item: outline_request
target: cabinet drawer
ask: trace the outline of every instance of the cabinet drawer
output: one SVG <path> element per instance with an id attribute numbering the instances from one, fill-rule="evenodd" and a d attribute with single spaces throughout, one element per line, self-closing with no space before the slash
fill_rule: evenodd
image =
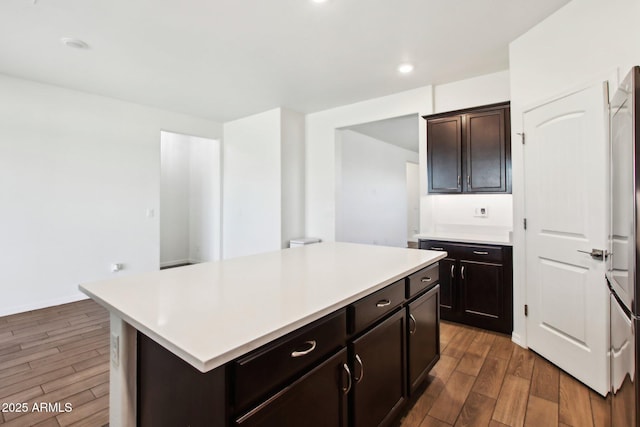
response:
<path id="1" fill-rule="evenodd" d="M 257 399 L 285 384 L 327 355 L 334 352 L 345 345 L 346 335 L 346 313 L 344 309 L 292 333 L 249 354 L 234 362 L 235 379 L 234 400 L 237 409 L 246 408 L 248 404 L 254 403 Z"/>
<path id="2" fill-rule="evenodd" d="M 419 248 L 422 249 L 439 251 L 443 251 L 450 252 L 452 248 L 448 245 L 444 243 L 439 241 L 423 240 L 419 240 Z"/>
<path id="3" fill-rule="evenodd" d="M 407 283 L 406 297 L 410 298 L 417 294 L 424 289 L 432 286 L 438 282 L 439 278 L 439 264 L 435 263 L 409 276 Z"/>
<path id="4" fill-rule="evenodd" d="M 351 332 L 355 333 L 361 331 L 400 305 L 404 302 L 405 288 L 405 279 L 402 279 L 354 303 L 350 306 L 351 318 Z"/>
<path id="5" fill-rule="evenodd" d="M 503 252 L 501 247 L 482 246 L 473 246 L 469 245 L 460 248 L 460 258 L 463 259 L 484 262 L 482 261 L 491 262 L 502 263 L 503 259 Z"/>

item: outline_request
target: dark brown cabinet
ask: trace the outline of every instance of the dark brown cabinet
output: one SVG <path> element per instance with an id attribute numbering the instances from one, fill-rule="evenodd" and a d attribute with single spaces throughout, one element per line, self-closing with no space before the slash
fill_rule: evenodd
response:
<path id="1" fill-rule="evenodd" d="M 182 425 L 209 427 L 243 426 L 279 427 L 310 426 L 364 427 L 389 426 L 396 422 L 409 394 L 422 382 L 439 357 L 439 266 L 434 263 L 317 320 L 206 373 L 202 373 L 142 333 L 138 332 L 137 386 L 138 418 L 137 425 L 156 427 Z"/>
<path id="2" fill-rule="evenodd" d="M 439 328 L 439 307 L 440 303 L 439 294 L 440 286 L 436 285 L 415 300 L 409 303 L 407 307 L 408 319 L 407 333 L 409 394 L 413 393 L 418 387 L 430 370 L 439 359 L 440 351 Z"/>
<path id="3" fill-rule="evenodd" d="M 509 102 L 426 116 L 427 123 L 428 188 L 430 193 L 498 193 L 511 192 L 510 111 Z"/>
<path id="4" fill-rule="evenodd" d="M 344 349 L 299 379 L 247 414 L 236 420 L 235 425 L 245 427 L 288 427 L 311 426 L 326 426 L 347 427 L 348 404 L 347 397 L 352 383 L 351 375 L 347 363 L 347 351 Z"/>
<path id="5" fill-rule="evenodd" d="M 353 427 L 382 426 L 389 425 L 398 413 L 406 396 L 406 367 L 405 342 L 405 310 L 400 310 L 355 340 L 349 345 L 352 356 L 352 372 L 353 378 L 352 399 Z"/>
<path id="6" fill-rule="evenodd" d="M 448 255 L 446 259 L 440 261 L 440 318 L 509 334 L 511 334 L 513 327 L 512 248 L 508 246 L 468 244 L 429 240 L 420 240 L 419 247 L 423 249 L 447 251 Z"/>

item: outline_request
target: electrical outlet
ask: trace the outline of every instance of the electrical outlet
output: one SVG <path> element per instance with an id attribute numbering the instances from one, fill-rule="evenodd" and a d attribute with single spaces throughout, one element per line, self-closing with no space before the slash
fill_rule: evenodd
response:
<path id="1" fill-rule="evenodd" d="M 121 263 L 112 263 L 111 266 L 111 272 L 117 272 L 121 271 L 124 267 L 125 266 Z"/>
<path id="2" fill-rule="evenodd" d="M 120 352 L 119 345 L 119 336 L 113 333 L 111 333 L 111 345 L 110 343 L 111 358 L 112 364 L 117 367 L 119 364 L 119 356 Z"/>
<path id="3" fill-rule="evenodd" d="M 485 207 L 477 207 L 475 208 L 474 209 L 474 216 L 477 217 L 488 217 L 488 209 Z"/>

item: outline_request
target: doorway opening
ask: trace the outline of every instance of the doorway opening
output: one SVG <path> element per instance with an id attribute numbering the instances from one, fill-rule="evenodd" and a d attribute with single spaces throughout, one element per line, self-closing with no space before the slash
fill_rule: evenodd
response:
<path id="1" fill-rule="evenodd" d="M 419 156 L 419 114 L 408 115 L 371 122 L 336 129 L 336 240 L 346 242 L 402 247 L 407 247 L 418 231 L 412 231 L 419 227 Z M 415 169 L 407 164 L 415 165 Z M 408 183 L 409 179 L 416 181 Z"/>
<path id="2" fill-rule="evenodd" d="M 161 131 L 160 236 L 160 269 L 174 267 L 209 261 L 220 260 L 221 254 L 221 142 L 217 140 L 169 132 Z"/>

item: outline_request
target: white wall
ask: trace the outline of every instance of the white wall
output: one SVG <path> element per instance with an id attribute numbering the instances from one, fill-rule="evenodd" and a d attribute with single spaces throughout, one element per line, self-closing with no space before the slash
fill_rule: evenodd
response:
<path id="1" fill-rule="evenodd" d="M 237 120 L 224 123 L 223 166 L 223 259 L 280 249 L 281 243 L 281 110 L 279 108 Z"/>
<path id="2" fill-rule="evenodd" d="M 336 129 L 358 124 L 416 113 L 423 115 L 432 113 L 432 91 L 429 86 L 306 115 L 306 231 L 307 236 L 318 237 L 326 241 L 334 241 L 336 237 L 336 175 L 337 171 L 336 160 Z M 419 129 L 420 165 L 426 164 L 426 127 L 420 122 Z M 426 169 L 421 166 L 421 192 L 426 193 Z M 423 222 L 429 220 L 422 217 Z"/>
<path id="3" fill-rule="evenodd" d="M 366 122 L 415 113 L 422 115 L 454 110 L 507 101 L 510 99 L 510 75 L 507 70 L 461 81 L 435 86 L 432 91 L 430 86 L 307 115 L 307 183 L 306 197 L 307 235 L 332 240 L 336 238 L 336 217 L 337 189 L 336 176 L 337 170 L 335 153 L 336 129 Z M 426 233 L 452 225 L 483 226 L 507 229 L 512 228 L 512 195 L 427 195 L 426 157 L 426 123 L 421 119 L 419 124 L 420 204 L 420 231 Z M 487 207 L 491 210 L 488 218 L 473 218 L 473 208 L 477 206 Z"/>
<path id="4" fill-rule="evenodd" d="M 281 113 L 281 186 L 282 190 L 281 247 L 287 248 L 289 240 L 305 236 L 305 129 L 305 118 L 303 114 L 282 108 Z"/>
<path id="5" fill-rule="evenodd" d="M 160 221 L 160 266 L 176 265 L 189 262 L 190 242 L 189 220 L 190 212 L 190 174 L 191 152 L 189 141 L 189 136 L 167 132 L 161 132 L 161 189 L 159 217 Z"/>
<path id="6" fill-rule="evenodd" d="M 434 86 L 434 112 L 437 113 L 456 110 L 483 105 L 509 101 L 510 97 L 510 75 L 508 70 L 498 72 L 458 81 Z"/>
<path id="7" fill-rule="evenodd" d="M 407 210 L 407 224 L 406 237 L 407 241 L 417 242 L 417 240 L 414 236 L 420 232 L 420 169 L 419 164 L 412 162 L 406 162 L 406 182 L 407 186 L 406 190 Z"/>
<path id="8" fill-rule="evenodd" d="M 189 136 L 190 158 L 189 195 L 189 262 L 193 263 L 217 260 L 221 259 L 221 249 L 222 241 L 221 230 L 222 202 L 221 198 L 222 184 L 221 144 L 219 140 Z"/>
<path id="9" fill-rule="evenodd" d="M 160 255 L 158 215 L 147 218 L 148 208 L 158 212 L 160 191 L 160 133 L 162 129 L 220 139 L 222 128 L 218 123 L 89 94 L 0 75 L 0 198 L 2 204 L 0 218 L 0 315 L 62 303 L 83 297 L 77 287 L 79 283 L 112 277 L 109 264 L 120 261 L 126 268 L 119 275 L 158 269 Z"/>
<path id="10" fill-rule="evenodd" d="M 407 184 L 406 165 L 408 161 L 418 163 L 418 153 L 404 149 L 351 130 L 342 130 L 336 149 L 339 158 L 340 170 L 337 180 L 336 241 L 403 247 L 407 247 Z"/>
<path id="11" fill-rule="evenodd" d="M 576 89 L 600 82 L 610 76 L 617 74 L 616 80 L 624 75 L 632 65 L 640 64 L 640 33 L 638 29 L 637 20 L 640 15 L 640 2 L 636 0 L 574 0 L 512 43 L 510 47 L 510 58 L 512 125 L 512 141 L 518 141 L 516 133 L 522 131 L 522 114 L 525 109 Z M 526 345 L 526 330 L 521 308 L 525 301 L 524 229 L 514 226 L 514 320 L 514 339 Z M 514 211 L 514 223 L 521 224 L 524 216 L 523 153 L 521 143 L 512 143 Z"/>

